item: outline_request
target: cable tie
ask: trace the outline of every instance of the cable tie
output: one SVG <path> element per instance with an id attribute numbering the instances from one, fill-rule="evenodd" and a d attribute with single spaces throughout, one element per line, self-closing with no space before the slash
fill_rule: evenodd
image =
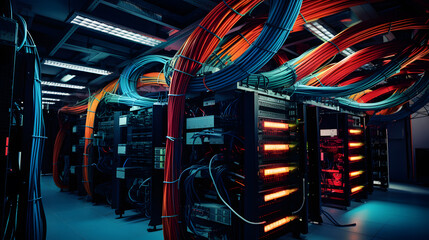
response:
<path id="1" fill-rule="evenodd" d="M 94 96 L 93 98 L 99 102 L 100 102 L 100 100 Z"/>
<path id="2" fill-rule="evenodd" d="M 193 78 L 194 76 L 195 78 L 195 76 L 189 73 L 176 69 L 172 68 L 174 69 L 172 70 L 177 72 L 182 73 L 189 76 Z"/>
<path id="3" fill-rule="evenodd" d="M 41 80 L 38 78 L 34 78 L 34 80 L 40 83 L 41 83 Z"/>
<path id="4" fill-rule="evenodd" d="M 389 34 L 391 31 L 392 26 L 392 22 L 390 22 L 390 25 L 388 31 L 385 35 Z"/>
<path id="5" fill-rule="evenodd" d="M 177 97 L 185 96 L 185 94 L 168 94 L 168 96 Z"/>
<path id="6" fill-rule="evenodd" d="M 93 129 L 94 129 L 94 127 L 85 125 L 85 127 L 87 127 Z"/>
<path id="7" fill-rule="evenodd" d="M 214 92 L 209 88 L 208 88 L 205 82 L 205 75 L 203 78 L 203 83 L 206 88 L 209 92 Z"/>
<path id="8" fill-rule="evenodd" d="M 208 32 L 217 38 L 221 41 L 223 39 L 221 38 L 217 35 L 211 31 L 204 27 L 200 25 L 197 26 Z"/>
<path id="9" fill-rule="evenodd" d="M 320 80 L 317 76 L 315 76 L 316 80 L 320 83 L 321 86 L 325 87 L 325 86 Z"/>
<path id="10" fill-rule="evenodd" d="M 92 165 L 90 165 L 80 165 L 83 167 L 88 167 Z"/>
<path id="11" fill-rule="evenodd" d="M 83 153 L 84 156 L 89 156 L 89 154 Z"/>
<path id="12" fill-rule="evenodd" d="M 276 25 L 266 22 L 264 25 L 271 27 L 276 28 L 283 31 L 290 31 L 293 29 L 288 29 L 280 27 Z"/>
<path id="13" fill-rule="evenodd" d="M 170 136 L 166 136 L 167 139 L 174 142 L 176 140 L 182 140 L 182 138 L 178 137 L 180 138 L 175 138 Z"/>
<path id="14" fill-rule="evenodd" d="M 83 137 L 83 139 L 89 140 L 93 140 L 93 138 L 89 138 Z"/>
<path id="15" fill-rule="evenodd" d="M 42 197 L 37 197 L 39 198 L 35 198 L 33 199 L 27 201 L 29 202 L 33 202 L 38 201 L 42 199 Z"/>
<path id="16" fill-rule="evenodd" d="M 241 33 L 238 34 L 241 36 L 250 46 L 251 44 L 245 36 Z"/>
<path id="17" fill-rule="evenodd" d="M 49 137 L 44 136 L 34 135 L 31 136 L 34 138 L 39 138 L 46 139 Z"/>
<path id="18" fill-rule="evenodd" d="M 277 52 L 272 51 L 259 46 L 255 44 L 252 45 L 260 49 L 270 53 L 276 54 Z"/>
<path id="19" fill-rule="evenodd" d="M 306 24 L 308 23 L 306 19 L 304 17 L 301 12 L 299 14 L 302 18 Z"/>
<path id="20" fill-rule="evenodd" d="M 341 54 L 341 51 L 339 47 L 334 43 L 331 41 L 329 40 L 326 42 L 330 43 L 337 48 L 339 54 L 340 52 Z"/>
<path id="21" fill-rule="evenodd" d="M 97 112 L 93 111 L 92 111 L 88 109 L 87 111 L 95 114 Z"/>
<path id="22" fill-rule="evenodd" d="M 198 64 L 202 65 L 204 64 L 196 60 L 190 58 L 183 55 L 178 55 L 178 57 L 182 57 L 183 58 L 194 62 Z"/>
<path id="23" fill-rule="evenodd" d="M 173 215 L 169 216 L 161 216 L 161 218 L 170 218 L 177 217 L 180 215 Z"/>
<path id="24" fill-rule="evenodd" d="M 225 0 L 223 0 L 223 3 L 231 10 L 238 15 L 242 17 L 246 15 L 244 15 L 242 14 L 238 12 L 238 11 L 234 9 L 229 5 L 227 3 Z"/>
<path id="25" fill-rule="evenodd" d="M 83 183 L 89 183 L 89 181 L 80 181 Z"/>

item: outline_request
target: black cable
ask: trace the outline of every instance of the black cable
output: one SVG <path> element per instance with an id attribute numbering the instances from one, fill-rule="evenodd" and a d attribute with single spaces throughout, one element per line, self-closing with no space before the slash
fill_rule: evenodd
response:
<path id="1" fill-rule="evenodd" d="M 339 227 L 351 227 L 356 226 L 356 223 L 346 224 L 341 224 L 336 221 L 333 217 L 332 215 L 331 215 L 326 211 L 321 208 L 321 211 L 324 216 L 332 223 L 336 226 Z"/>

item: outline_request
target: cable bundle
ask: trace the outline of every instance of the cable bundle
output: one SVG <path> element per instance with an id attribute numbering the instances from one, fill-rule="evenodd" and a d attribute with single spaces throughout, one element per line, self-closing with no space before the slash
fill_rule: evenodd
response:
<path id="1" fill-rule="evenodd" d="M 120 91 L 124 96 L 133 98 L 137 101 L 153 101 L 153 99 L 148 98 L 141 96 L 137 93 L 137 86 L 142 85 L 146 83 L 149 84 L 154 81 L 154 74 L 143 75 L 144 67 L 150 64 L 160 64 L 165 65 L 171 58 L 163 56 L 157 55 L 148 55 L 150 56 L 145 56 L 138 59 L 124 69 L 119 79 Z M 158 73 L 158 76 L 156 76 L 156 84 L 166 85 L 165 80 L 165 76 L 163 81 L 161 78 L 162 73 Z"/>
<path id="2" fill-rule="evenodd" d="M 349 99 L 341 98 L 337 98 L 339 105 L 345 108 L 350 109 L 354 109 L 366 111 L 371 110 L 377 110 L 389 108 L 396 106 L 410 100 L 415 97 L 422 92 L 426 91 L 429 87 L 429 73 L 424 73 L 426 74 L 422 77 L 415 83 L 410 87 L 403 91 L 399 90 L 395 90 L 397 94 L 394 94 L 386 99 L 378 102 L 372 103 L 360 103 L 353 101 Z"/>
<path id="3" fill-rule="evenodd" d="M 164 175 L 163 218 L 163 230 L 165 239 L 179 239 L 180 230 L 178 225 L 179 203 L 179 196 L 177 188 L 177 181 L 179 174 L 180 167 L 181 143 L 181 127 L 183 124 L 183 118 L 185 103 L 185 95 L 189 82 L 202 66 L 202 62 L 206 61 L 220 41 L 240 18 L 258 4 L 261 1 L 241 0 L 231 0 L 220 3 L 205 17 L 197 28 L 187 40 L 171 63 L 172 68 L 168 107 L 168 124 L 165 168 Z"/>
<path id="4" fill-rule="evenodd" d="M 30 34 L 28 34 L 27 44 L 25 45 L 34 47 L 34 50 L 30 48 L 27 48 L 27 53 L 31 53 L 36 55 L 36 60 L 34 74 L 33 97 L 34 115 L 34 119 L 30 165 L 29 169 L 28 192 L 26 238 L 29 239 L 46 239 L 46 218 L 44 212 L 41 195 L 40 182 L 40 171 L 42 163 L 43 149 L 44 149 L 45 131 L 42 106 L 42 99 L 40 73 L 40 61 L 38 51 Z"/>
<path id="5" fill-rule="evenodd" d="M 408 18 L 397 20 L 387 21 L 383 18 L 360 23 L 346 29 L 337 35 L 329 41 L 322 44 L 309 54 L 296 63 L 296 67 L 295 68 L 298 80 L 299 80 L 309 75 L 325 62 L 340 52 L 358 43 L 375 36 L 395 31 L 414 29 L 429 29 L 429 26 L 426 22 L 428 18 L 422 17 L 418 17 L 414 18 Z"/>
<path id="6" fill-rule="evenodd" d="M 267 16 L 249 20 L 238 32 L 234 33 L 223 40 L 220 45 L 210 57 L 206 64 L 213 67 L 223 68 L 227 65 L 233 62 L 245 52 L 254 42 L 261 33 L 262 30 L 267 19 Z M 304 24 L 342 11 L 350 7 L 367 3 L 369 1 L 358 0 L 341 0 L 337 1 L 323 0 L 307 0 L 302 2 L 300 14 L 297 18 L 293 26 L 293 31 L 300 31 L 304 29 L 303 26 Z M 286 62 L 285 60 L 282 64 Z"/>
<path id="7" fill-rule="evenodd" d="M 387 79 L 400 71 L 400 69 L 405 67 L 409 64 L 425 56 L 428 52 L 428 48 L 425 46 L 421 46 L 423 41 L 424 42 L 428 40 L 416 39 L 415 44 L 409 46 L 403 50 L 391 61 L 373 74 L 369 77 L 349 85 L 343 85 L 339 87 L 315 87 L 303 85 L 299 81 L 295 84 L 293 89 L 288 89 L 295 94 L 305 95 L 312 96 L 335 97 L 342 97 L 354 94 L 363 91 L 372 87 L 383 80 Z M 429 27 L 429 25 L 425 26 Z"/>
<path id="8" fill-rule="evenodd" d="M 331 67 L 327 70 L 316 76 L 318 77 L 312 77 L 310 81 L 305 85 L 314 86 L 333 86 L 337 84 L 351 73 L 356 70 L 360 67 L 372 61 L 386 57 L 392 55 L 396 53 L 398 49 L 402 49 L 405 45 L 405 43 L 396 41 L 371 46 L 363 49 L 345 58 Z"/>
<path id="9" fill-rule="evenodd" d="M 377 124 L 401 119 L 406 117 L 421 109 L 423 107 L 429 102 L 429 89 L 427 89 L 415 98 L 418 98 L 416 99 L 412 99 L 414 100 L 412 105 L 411 106 L 407 105 L 403 106 L 399 111 L 393 113 L 389 113 L 389 115 L 376 115 L 372 117 L 371 118 L 369 123 L 372 124 Z"/>
<path id="10" fill-rule="evenodd" d="M 61 114 L 71 114 L 75 115 L 80 114 L 86 111 L 88 107 L 88 98 L 72 106 L 65 106 L 59 109 L 58 114 L 59 126 L 59 130 L 56 137 L 54 144 L 53 153 L 53 176 L 54 184 L 61 189 L 65 189 L 69 187 L 64 183 L 60 177 L 60 171 L 58 168 L 60 164 L 58 164 L 59 157 L 62 146 L 66 135 L 69 128 L 69 124 L 64 122 L 61 118 Z"/>
<path id="11" fill-rule="evenodd" d="M 115 93 L 118 88 L 118 80 L 114 80 L 102 89 L 92 96 L 90 98 L 88 102 L 88 106 L 85 127 L 85 138 L 84 136 L 85 141 L 83 157 L 83 163 L 82 167 L 83 177 L 83 183 L 86 191 L 88 195 L 92 197 L 92 193 L 90 187 L 89 178 L 89 174 L 88 167 L 89 169 L 88 147 L 92 140 L 92 136 L 94 125 L 95 116 L 97 108 L 100 102 L 104 97 L 108 93 Z"/>
<path id="12" fill-rule="evenodd" d="M 269 16 L 267 21 L 264 25 L 262 32 L 254 43 L 248 48 L 246 52 L 239 57 L 234 63 L 212 74 L 201 77 L 193 78 L 189 84 L 188 91 L 193 92 L 199 92 L 209 90 L 218 90 L 232 85 L 239 81 L 246 79 L 251 74 L 255 73 L 265 65 L 278 51 L 282 47 L 288 36 L 299 13 L 301 5 L 301 1 L 296 0 L 288 1 L 280 1 L 278 0 L 271 3 Z"/>

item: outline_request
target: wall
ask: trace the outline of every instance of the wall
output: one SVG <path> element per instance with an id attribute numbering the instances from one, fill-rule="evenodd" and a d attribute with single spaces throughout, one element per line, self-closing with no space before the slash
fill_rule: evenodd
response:
<path id="1" fill-rule="evenodd" d="M 388 138 L 389 170 L 389 175 L 390 181 L 399 182 L 412 182 L 413 168 L 411 158 L 410 144 L 409 117 L 392 123 L 387 126 L 388 132 Z"/>
<path id="2" fill-rule="evenodd" d="M 415 170 L 416 176 L 415 181 L 428 184 L 429 183 L 427 171 L 428 163 L 429 159 L 423 159 L 424 161 L 419 162 L 416 158 L 416 148 L 429 149 L 429 117 L 424 117 L 411 120 L 412 132 L 412 138 L 413 144 L 412 148 L 413 152 L 413 158 L 415 163 Z M 423 109 L 419 112 L 427 111 Z"/>

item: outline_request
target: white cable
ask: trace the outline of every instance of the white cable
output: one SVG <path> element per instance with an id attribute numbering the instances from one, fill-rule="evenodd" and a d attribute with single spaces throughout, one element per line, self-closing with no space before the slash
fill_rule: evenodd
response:
<path id="1" fill-rule="evenodd" d="M 303 178 L 303 189 L 302 187 L 303 195 L 303 200 L 301 205 L 299 209 L 291 213 L 294 214 L 295 214 L 302 210 L 302 209 L 304 206 L 306 197 L 305 194 L 306 190 L 305 192 L 305 178 Z"/>
<path id="2" fill-rule="evenodd" d="M 265 224 L 266 222 L 267 221 L 259 222 L 253 222 L 246 219 L 236 212 L 232 207 L 228 205 L 224 199 L 222 197 L 217 187 L 211 171 L 211 165 L 214 159 L 217 155 L 216 153 L 211 159 L 209 165 L 209 173 L 214 186 L 217 193 L 220 199 L 234 214 L 245 222 L 249 224 L 258 225 Z"/>

